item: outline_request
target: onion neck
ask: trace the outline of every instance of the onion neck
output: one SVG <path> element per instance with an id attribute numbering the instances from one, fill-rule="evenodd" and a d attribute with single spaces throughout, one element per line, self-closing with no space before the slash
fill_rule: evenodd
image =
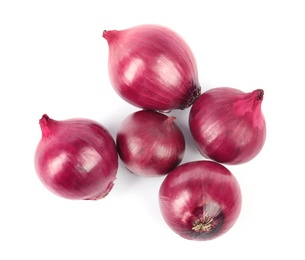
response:
<path id="1" fill-rule="evenodd" d="M 249 105 L 249 108 L 253 111 L 254 111 L 261 108 L 261 104 L 263 100 L 264 95 L 264 91 L 262 89 L 258 89 L 256 90 L 255 90 L 249 94 L 249 100 L 252 105 Z"/>
<path id="2" fill-rule="evenodd" d="M 117 38 L 118 32 L 117 30 L 108 30 L 110 31 L 104 30 L 102 36 L 106 39 L 108 43 L 111 42 Z"/>
<path id="3" fill-rule="evenodd" d="M 260 110 L 264 95 L 264 91 L 261 89 L 257 89 L 249 93 L 239 95 L 239 96 L 235 102 L 234 103 L 234 107 L 238 114 L 243 115 L 248 112 L 254 112 Z"/>
<path id="4" fill-rule="evenodd" d="M 169 116 L 164 122 L 164 126 L 166 127 L 170 127 L 174 122 L 176 119 L 176 117 L 174 116 Z"/>
<path id="5" fill-rule="evenodd" d="M 183 107 L 181 108 L 182 110 L 188 107 L 190 107 L 201 94 L 201 87 L 198 82 L 195 84 L 194 85 L 194 91 L 192 92 L 193 94 L 188 102 L 189 103 L 185 106 L 187 107 Z"/>
<path id="6" fill-rule="evenodd" d="M 44 137 L 48 137 L 50 134 L 50 126 L 53 122 L 54 120 L 50 118 L 48 118 L 50 117 L 46 114 L 45 113 L 39 121 L 39 122 L 41 129 L 43 138 Z"/>

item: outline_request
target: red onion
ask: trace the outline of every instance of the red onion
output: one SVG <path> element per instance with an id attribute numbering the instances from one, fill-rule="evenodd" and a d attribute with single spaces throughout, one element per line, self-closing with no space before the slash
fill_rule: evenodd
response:
<path id="1" fill-rule="evenodd" d="M 160 188 L 159 197 L 160 210 L 165 221 L 171 229 L 185 239 L 202 241 L 216 238 L 228 231 L 234 224 L 238 218 L 241 210 L 242 198 L 240 188 L 236 179 L 227 168 L 216 162 L 208 161 L 197 161 L 183 164 L 179 166 L 167 175 Z"/>
<path id="2" fill-rule="evenodd" d="M 175 117 L 171 116 L 167 116 L 158 112 L 146 110 L 142 110 L 129 115 L 122 123 L 118 130 L 117 137 L 117 149 L 120 157 L 128 170 L 137 175 L 144 176 L 158 176 L 165 175 L 176 167 L 181 161 L 183 157 L 185 149 L 185 140 L 182 132 L 174 121 Z"/>
<path id="3" fill-rule="evenodd" d="M 35 167 L 39 178 L 46 187 L 55 194 L 65 198 L 77 200 L 77 199 L 92 200 L 100 199 L 106 196 L 111 190 L 114 184 L 118 167 L 118 156 L 114 140 L 106 129 L 98 123 L 88 119 L 73 119 L 61 121 L 57 121 L 50 118 L 45 114 L 39 121 L 42 132 L 42 137 L 37 147 L 35 155 Z"/>
<path id="4" fill-rule="evenodd" d="M 109 47 L 109 55 L 108 64 L 110 80 L 116 92 L 126 101 L 138 107 L 154 110 L 165 111 L 176 109 L 183 109 L 189 107 L 200 93 L 200 87 L 198 82 L 197 67 L 194 56 L 191 50 L 184 40 L 176 33 L 166 27 L 155 25 L 142 25 L 119 31 L 118 30 L 104 31 L 102 36 L 107 40 Z"/>
<path id="5" fill-rule="evenodd" d="M 237 89 L 222 87 L 209 90 L 202 94 L 194 103 L 190 111 L 189 118 L 189 124 L 191 133 L 201 154 L 206 157 L 221 163 L 232 164 L 239 164 L 247 162 L 254 158 L 261 150 L 265 142 L 266 136 L 266 123 L 261 108 L 264 92 L 263 90 L 258 89 L 250 93 L 245 93 Z"/>

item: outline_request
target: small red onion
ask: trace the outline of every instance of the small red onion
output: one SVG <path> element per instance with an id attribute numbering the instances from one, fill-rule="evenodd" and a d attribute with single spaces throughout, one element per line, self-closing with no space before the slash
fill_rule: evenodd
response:
<path id="1" fill-rule="evenodd" d="M 183 109 L 189 107 L 200 93 L 196 61 L 191 50 L 184 40 L 176 33 L 165 27 L 157 25 L 142 25 L 119 31 L 117 30 L 103 31 L 103 37 L 107 40 L 109 47 L 109 55 L 108 64 L 110 80 L 116 92 L 126 101 L 140 108 L 162 111 L 166 111 L 174 109 Z"/>
<path id="2" fill-rule="evenodd" d="M 136 175 L 145 176 L 158 176 L 165 175 L 176 167 L 181 161 L 183 157 L 185 149 L 185 140 L 182 132 L 174 121 L 175 117 L 171 116 L 167 116 L 158 112 L 146 110 L 141 110 L 130 115 L 123 121 L 118 130 L 116 141 L 117 141 L 117 149 L 120 157 L 128 170 Z"/>
<path id="3" fill-rule="evenodd" d="M 240 187 L 236 179 L 227 168 L 216 162 L 208 161 L 196 161 L 183 164 L 178 167 L 168 174 L 161 185 L 159 192 L 159 203 L 162 216 L 169 227 L 176 233 L 185 239 L 202 241 L 213 239 L 222 235 L 230 229 L 234 225 L 238 218 L 241 210 L 242 199 Z"/>
<path id="4" fill-rule="evenodd" d="M 195 101 L 190 111 L 189 118 L 189 124 L 190 130 L 200 152 L 203 156 L 221 163 L 232 164 L 241 164 L 249 161 L 259 154 L 264 145 L 266 137 L 266 123 L 261 108 L 264 92 L 263 90 L 258 89 L 250 93 L 245 93 L 237 89 L 222 87 L 212 89 L 205 92 Z"/>
<path id="5" fill-rule="evenodd" d="M 61 121 L 57 121 L 50 118 L 45 114 L 39 121 L 42 132 L 42 137 L 37 147 L 35 155 L 35 166 L 38 176 L 43 184 L 52 192 L 59 196 L 69 199 L 80 200 L 80 199 L 89 200 L 96 200 L 105 197 L 111 190 L 114 184 L 118 167 L 118 156 L 114 140 L 110 134 L 103 126 L 98 123 L 88 119 L 73 119 Z"/>

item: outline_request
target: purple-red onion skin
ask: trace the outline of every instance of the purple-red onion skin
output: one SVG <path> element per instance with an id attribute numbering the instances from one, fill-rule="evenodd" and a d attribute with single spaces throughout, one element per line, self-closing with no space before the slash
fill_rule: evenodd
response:
<path id="1" fill-rule="evenodd" d="M 141 108 L 160 111 L 169 111 L 175 109 L 183 109 L 191 106 L 201 91 L 198 79 L 197 67 L 195 58 L 190 48 L 182 38 L 182 37 L 168 28 L 157 25 L 140 25 L 124 30 L 111 30 L 103 32 L 103 37 L 107 40 L 109 47 L 109 52 L 108 65 L 110 80 L 114 89 L 124 100 L 133 105 Z"/>
<path id="2" fill-rule="evenodd" d="M 167 175 L 162 184 L 159 191 L 159 203 L 162 216 L 169 227 L 176 233 L 185 239 L 201 241 L 215 239 L 230 230 L 237 220 L 240 214 L 242 203 L 242 197 L 240 187 L 236 179 L 228 169 L 219 163 L 210 161 L 195 161 L 180 165 Z"/>
<path id="3" fill-rule="evenodd" d="M 266 124 L 264 116 L 261 109 L 261 105 L 263 100 L 264 91 L 260 89 L 255 90 L 250 93 L 245 93 L 238 89 L 225 87 L 221 87 L 207 90 L 197 98 L 190 111 L 189 118 L 189 124 L 190 130 L 200 152 L 204 157 L 209 158 L 218 162 L 232 165 L 245 163 L 251 160 L 258 155 L 264 145 L 266 137 Z"/>
<path id="4" fill-rule="evenodd" d="M 166 174 L 175 168 L 182 160 L 185 150 L 185 141 L 184 136 L 178 125 L 174 122 L 175 118 L 158 112 L 146 110 L 142 110 L 131 114 L 123 121 L 118 130 L 116 139 L 118 154 L 128 170 L 136 175 L 148 177 L 158 177 Z"/>
<path id="5" fill-rule="evenodd" d="M 59 196 L 67 199 L 78 200 L 96 200 L 105 197 L 111 190 L 114 184 L 118 167 L 118 156 L 114 140 L 106 128 L 93 120 L 85 119 L 72 119 L 59 121 L 49 118 L 45 113 L 39 121 L 42 132 L 42 137 L 36 149 L 35 156 L 35 168 L 38 176 L 41 181 L 50 191 Z"/>

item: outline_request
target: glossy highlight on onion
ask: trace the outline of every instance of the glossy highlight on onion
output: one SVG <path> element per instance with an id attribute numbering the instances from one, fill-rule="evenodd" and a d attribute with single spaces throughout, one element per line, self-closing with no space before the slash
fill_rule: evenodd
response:
<path id="1" fill-rule="evenodd" d="M 200 152 L 204 157 L 209 158 L 218 162 L 228 164 L 240 164 L 248 162 L 258 155 L 264 145 L 266 137 L 266 124 L 264 116 L 261 109 L 264 93 L 262 89 L 255 90 L 249 93 L 245 93 L 238 89 L 226 87 L 219 87 L 204 92 L 194 103 L 190 111 L 189 118 L 189 124 L 190 130 Z"/>
<path id="2" fill-rule="evenodd" d="M 176 168 L 166 176 L 159 190 L 159 203 L 162 216 L 169 227 L 177 234 L 186 239 L 200 241 L 210 240 L 220 236 L 230 230 L 237 220 L 240 214 L 242 202 L 241 190 L 237 180 L 227 168 L 217 162 L 207 161 L 195 161 L 182 164 Z"/>
<path id="3" fill-rule="evenodd" d="M 200 93 L 201 89 L 198 80 L 198 73 L 195 58 L 190 48 L 181 36 L 168 28 L 163 26 L 147 24 L 149 25 L 141 25 L 123 30 L 104 30 L 103 37 L 107 40 L 109 48 L 108 69 L 111 83 L 116 92 L 126 101 L 135 106 L 146 109 L 161 111 L 169 111 L 175 109 L 183 109 L 191 106 Z"/>
<path id="4" fill-rule="evenodd" d="M 35 156 L 35 168 L 38 176 L 42 183 L 53 193 L 64 198 L 76 200 L 96 200 L 105 197 L 111 190 L 114 184 L 118 167 L 118 156 L 114 140 L 105 127 L 92 120 L 80 118 L 81 119 L 71 119 L 60 121 L 55 120 L 44 114 L 39 121 L 42 133 L 42 137 L 36 149 Z"/>
<path id="5" fill-rule="evenodd" d="M 116 140 L 118 153 L 121 159 L 129 171 L 137 175 L 149 177 L 165 175 L 179 165 L 183 157 L 185 149 L 185 140 L 182 132 L 175 122 L 175 117 L 166 115 L 158 112 L 147 110 L 142 110 L 131 114 L 123 121 L 118 130 Z"/>

